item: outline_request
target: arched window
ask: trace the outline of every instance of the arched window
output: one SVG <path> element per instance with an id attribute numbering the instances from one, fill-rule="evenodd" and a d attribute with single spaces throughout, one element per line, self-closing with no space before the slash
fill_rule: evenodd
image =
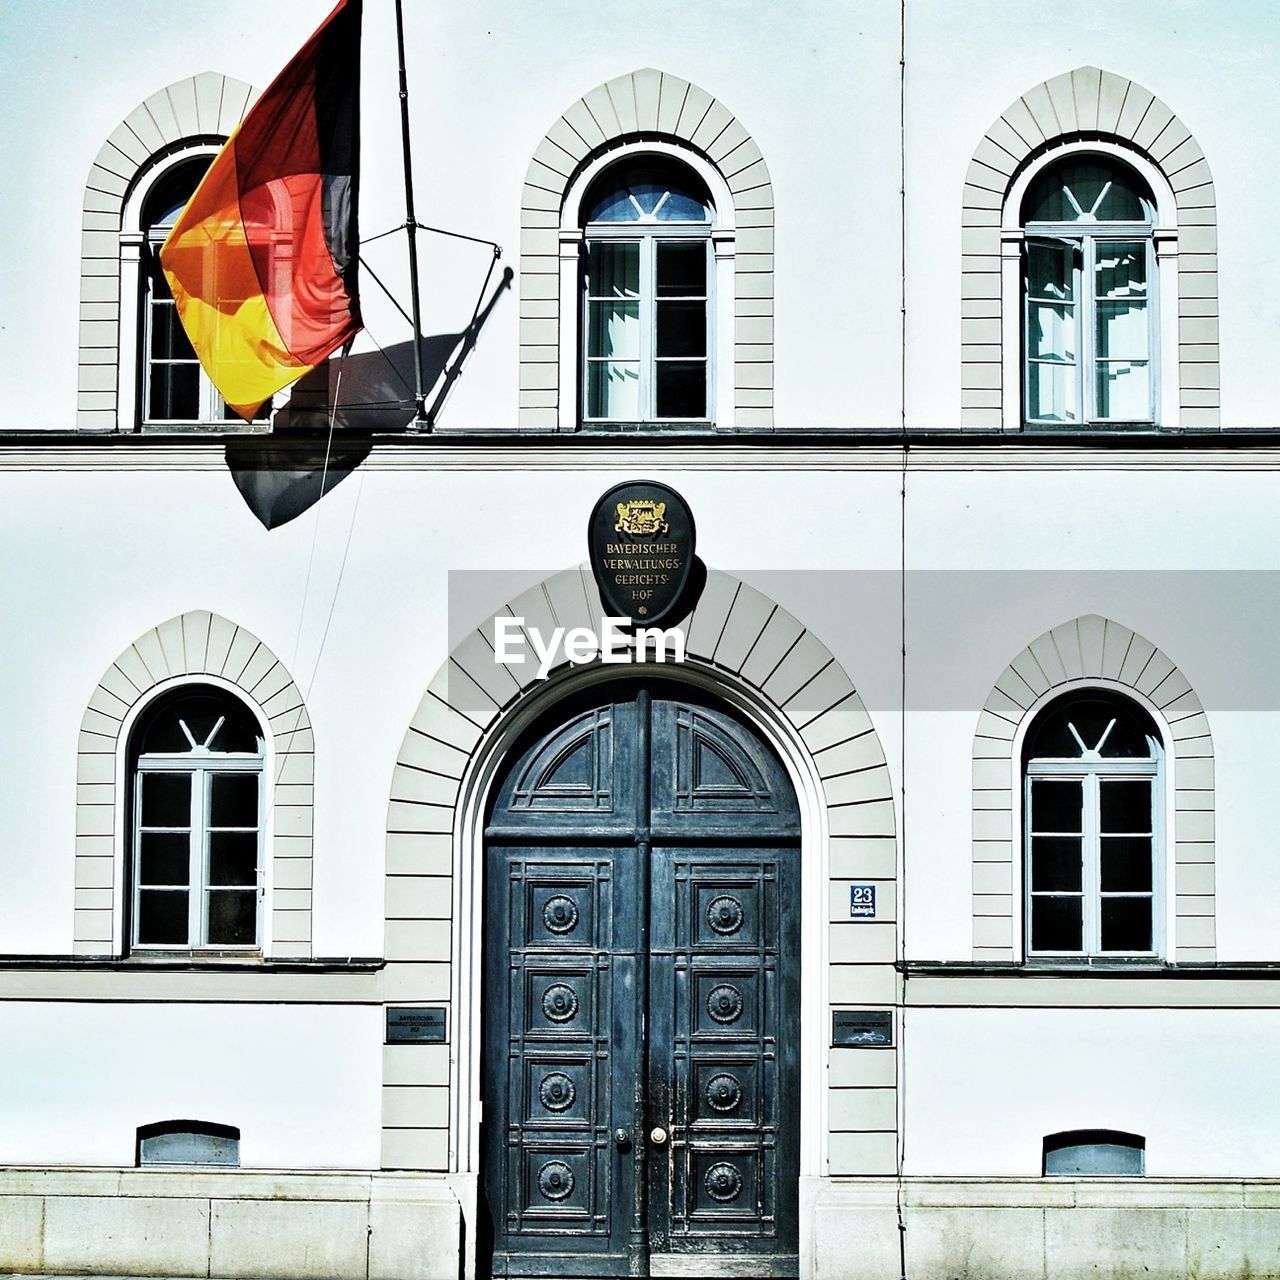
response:
<path id="1" fill-rule="evenodd" d="M 667 155 L 640 155 L 616 163 L 604 171 L 588 189 L 581 208 L 585 245 L 583 387 L 585 422 L 706 422 L 712 417 L 710 349 L 714 267 L 711 238 L 714 210 L 706 186 L 692 169 Z"/>
<path id="2" fill-rule="evenodd" d="M 1156 422 L 1155 356 L 1158 312 L 1152 301 L 1156 272 L 1154 243 L 1155 203 L 1145 184 L 1131 168 L 1107 156 L 1075 153 L 1039 173 L 1022 202 L 1021 220 L 1025 231 L 1024 322 L 1024 404 L 1027 423 L 1065 425 L 1124 423 L 1150 424 Z"/>
<path id="3" fill-rule="evenodd" d="M 1083 690 L 1057 699 L 1041 711 L 1026 734 L 1023 751 L 1026 951 L 1028 956 L 1136 956 L 1157 954 L 1162 745 L 1152 717 L 1134 701 L 1106 690 Z"/>
<path id="4" fill-rule="evenodd" d="M 161 697 L 139 717 L 131 740 L 132 814 L 130 823 L 132 842 L 131 944 L 135 949 L 252 949 L 261 945 L 260 912 L 264 814 L 263 778 L 264 734 L 255 716 L 234 695 L 212 685 L 186 685 Z"/>
<path id="5" fill-rule="evenodd" d="M 143 260 L 141 314 L 141 420 L 146 424 L 240 423 L 238 415 L 226 405 L 204 371 L 181 325 L 169 286 L 160 267 L 159 250 L 210 165 L 212 154 L 201 153 L 187 158 L 162 172 L 149 188 L 142 205 Z M 256 420 L 267 420 L 271 409 L 269 400 L 258 413 Z"/>

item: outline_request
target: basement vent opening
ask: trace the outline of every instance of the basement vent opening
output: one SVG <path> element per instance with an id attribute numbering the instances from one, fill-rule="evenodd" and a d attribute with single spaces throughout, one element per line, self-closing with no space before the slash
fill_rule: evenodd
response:
<path id="1" fill-rule="evenodd" d="M 199 1166 L 240 1167 L 240 1130 L 235 1127 L 193 1120 L 172 1120 L 141 1126 L 137 1130 L 136 1162 L 138 1167 L 159 1166 Z"/>
<path id="2" fill-rule="evenodd" d="M 1108 1130 L 1075 1130 L 1045 1136 L 1043 1143 L 1043 1176 L 1143 1176 L 1145 1172 L 1145 1140 L 1143 1136 Z"/>

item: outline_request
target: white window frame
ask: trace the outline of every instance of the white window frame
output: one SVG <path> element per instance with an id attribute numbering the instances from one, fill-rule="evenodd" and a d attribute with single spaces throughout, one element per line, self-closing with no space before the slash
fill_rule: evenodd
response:
<path id="1" fill-rule="evenodd" d="M 1167 752 L 1161 734 L 1151 759 L 1091 757 L 1066 759 L 1032 758 L 1022 767 L 1021 805 L 1022 929 L 1023 955 L 1029 960 L 1109 960 L 1156 959 L 1163 956 L 1167 933 L 1165 888 L 1167 852 L 1166 795 L 1164 762 Z M 1098 796 L 1103 778 L 1147 778 L 1151 780 L 1152 946 L 1146 951 L 1101 951 L 1100 805 Z M 1032 892 L 1031 857 L 1032 824 L 1031 783 L 1040 777 L 1082 782 L 1082 948 L 1075 951 L 1031 950 Z M 1127 691 L 1083 685 L 1075 694 L 1095 692 L 1125 698 L 1149 715 L 1151 711 Z M 1071 691 L 1057 690 L 1039 705 L 1025 723 L 1033 725 L 1054 702 L 1074 696 Z"/>
<path id="2" fill-rule="evenodd" d="M 1075 327 L 1075 401 L 1081 417 L 1074 423 L 1032 417 L 1030 398 L 1031 394 L 1029 336 L 1032 301 L 1029 286 L 1029 271 L 1024 257 L 1024 288 L 1022 318 L 1022 394 L 1024 423 L 1039 428 L 1065 430 L 1082 429 L 1097 425 L 1154 425 L 1159 419 L 1158 411 L 1160 358 L 1158 316 L 1159 282 L 1151 223 L 1097 223 L 1098 230 L 1087 229 L 1073 230 L 1070 223 L 1027 223 L 1024 232 L 1027 251 L 1034 241 L 1073 246 L 1075 260 L 1072 268 Z M 1098 245 L 1118 241 L 1143 242 L 1145 253 L 1148 391 L 1146 416 L 1140 417 L 1104 417 L 1097 412 L 1097 383 L 1098 359 L 1096 352 L 1097 311 L 1095 289 Z"/>
<path id="3" fill-rule="evenodd" d="M 589 256 L 592 243 L 639 244 L 638 314 L 639 318 L 639 413 L 635 419 L 587 416 L 590 357 L 584 340 L 582 344 L 579 394 L 583 408 L 583 425 L 605 425 L 616 422 L 637 421 L 646 425 L 715 422 L 715 389 L 713 376 L 715 341 L 714 309 L 715 265 L 712 251 L 711 224 L 654 223 L 650 224 L 632 223 L 588 223 L 584 230 L 581 295 L 581 334 L 589 334 L 590 291 L 589 286 Z M 659 416 L 656 411 L 657 317 L 656 253 L 659 242 L 698 241 L 706 245 L 705 298 L 706 346 L 702 362 L 705 368 L 706 406 L 702 416 L 683 418 Z"/>
<path id="4" fill-rule="evenodd" d="M 1179 403 L 1178 370 L 1178 218 L 1175 194 L 1164 175 L 1145 155 L 1105 139 L 1060 142 L 1048 148 L 1016 176 L 1006 194 L 1001 217 L 1002 384 L 1009 392 L 1002 397 L 1003 429 L 1088 430 L 1109 422 L 1084 415 L 1076 427 L 1027 418 L 1025 262 L 1025 241 L 1030 238 L 1050 238 L 1064 241 L 1078 238 L 1082 224 L 1021 223 L 1022 203 L 1030 186 L 1047 168 L 1069 159 L 1087 160 L 1099 157 L 1133 170 L 1150 191 L 1156 209 L 1153 224 L 1097 224 L 1099 238 L 1126 238 L 1121 231 L 1136 226 L 1151 243 L 1148 267 L 1152 416 L 1149 425 L 1161 427 L 1163 415 L 1176 414 Z M 1083 349 L 1079 376 L 1084 377 Z M 1048 225 L 1055 229 L 1047 235 L 1042 230 Z"/>
<path id="5" fill-rule="evenodd" d="M 732 429 L 735 372 L 734 323 L 736 238 L 734 195 L 717 168 L 692 149 L 658 138 L 604 149 L 581 168 L 567 188 L 561 210 L 559 237 L 559 400 L 557 430 L 575 431 L 585 424 L 606 423 L 614 420 L 585 418 L 585 247 L 588 234 L 581 219 L 583 202 L 596 177 L 613 164 L 650 157 L 667 157 L 687 166 L 701 179 L 711 197 L 712 215 L 711 225 L 687 224 L 693 233 L 709 237 L 715 269 L 708 271 L 707 418 L 686 421 L 710 421 L 714 429 Z M 593 228 L 616 225 L 618 237 L 636 239 L 635 224 L 591 224 Z M 683 224 L 653 224 L 659 238 L 670 237 Z M 678 419 L 655 419 L 650 425 L 658 428 L 667 423 L 680 423 Z"/>
<path id="6" fill-rule="evenodd" d="M 268 806 L 265 743 L 262 752 L 220 752 L 201 747 L 185 753 L 151 753 L 138 755 L 132 767 L 132 813 L 130 821 L 130 907 L 129 946 L 132 952 L 216 952 L 260 954 L 264 946 L 266 818 Z M 188 852 L 188 930 L 186 943 L 142 943 L 138 938 L 141 891 L 142 784 L 146 775 L 179 774 L 191 777 Z M 208 943 L 208 922 L 210 803 L 213 777 L 219 774 L 253 774 L 258 780 L 258 805 L 256 838 L 255 930 L 252 944 Z M 180 693 L 182 685 L 168 690 L 162 697 Z"/>
<path id="7" fill-rule="evenodd" d="M 201 365 L 198 370 L 199 388 L 198 418 L 153 418 L 149 416 L 153 311 L 152 289 L 147 259 L 154 260 L 169 230 L 144 227 L 143 215 L 148 199 L 158 184 L 180 166 L 202 157 L 211 161 L 221 148 L 219 142 L 198 142 L 166 154 L 131 191 L 123 206 L 120 239 L 120 346 L 118 420 L 122 427 L 160 430 L 191 429 L 245 432 L 264 429 L 272 405 L 265 406 L 266 415 L 250 425 L 237 416 L 226 417 L 224 402 Z M 131 335 L 136 335 L 136 350 L 130 351 Z"/>

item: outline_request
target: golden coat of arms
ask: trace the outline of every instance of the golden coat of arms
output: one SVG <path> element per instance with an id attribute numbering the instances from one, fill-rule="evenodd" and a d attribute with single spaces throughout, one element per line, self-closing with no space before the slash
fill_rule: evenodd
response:
<path id="1" fill-rule="evenodd" d="M 655 534 L 666 534 L 669 530 L 669 524 L 664 518 L 667 503 L 647 499 L 616 502 L 617 521 L 614 527 L 615 531 L 633 536 L 651 536 Z"/>

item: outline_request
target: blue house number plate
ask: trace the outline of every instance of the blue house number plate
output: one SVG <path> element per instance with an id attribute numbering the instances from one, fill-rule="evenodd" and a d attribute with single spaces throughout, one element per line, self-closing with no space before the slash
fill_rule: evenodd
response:
<path id="1" fill-rule="evenodd" d="M 876 913 L 876 886 L 871 884 L 853 884 L 850 889 L 851 896 L 850 903 L 850 916 L 854 918 L 873 918 Z"/>

